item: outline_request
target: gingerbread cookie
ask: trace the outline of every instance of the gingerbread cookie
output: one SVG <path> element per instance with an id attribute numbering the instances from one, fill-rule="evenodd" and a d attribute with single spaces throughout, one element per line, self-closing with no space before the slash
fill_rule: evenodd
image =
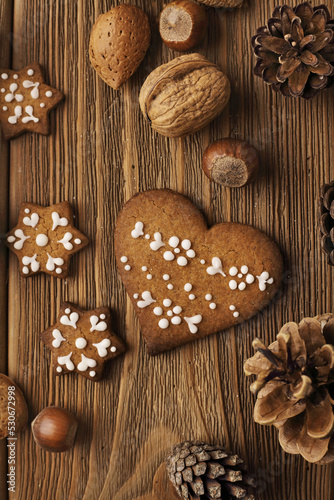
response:
<path id="1" fill-rule="evenodd" d="M 9 436 L 9 438 L 15 437 L 15 434 L 24 429 L 28 420 L 28 408 L 24 397 L 20 389 L 10 378 L 3 374 L 0 374 L 0 439 L 2 439 Z"/>
<path id="2" fill-rule="evenodd" d="M 282 257 L 276 244 L 262 232 L 252 227 L 235 223 L 220 223 L 209 229 L 202 214 L 186 197 L 169 190 L 165 189 L 140 193 L 132 198 L 124 207 L 118 218 L 115 233 L 115 249 L 118 268 L 124 284 L 131 299 L 140 322 L 142 333 L 150 355 L 154 355 L 243 322 L 255 314 L 270 302 L 280 285 L 283 271 Z"/>
<path id="3" fill-rule="evenodd" d="M 47 207 L 43 207 L 35 204 L 24 202 L 21 206 L 17 225 L 7 234 L 7 242 L 9 247 L 18 257 L 22 276 L 28 277 L 38 273 L 44 272 L 58 278 L 65 278 L 69 271 L 69 260 L 72 255 L 88 245 L 88 239 L 81 232 L 74 228 L 72 210 L 68 202 L 63 202 Z"/>
<path id="4" fill-rule="evenodd" d="M 25 132 L 34 132 L 46 135 L 49 134 L 49 125 L 48 116 L 49 112 L 57 106 L 64 96 L 62 92 L 46 85 L 43 78 L 41 66 L 37 62 L 33 62 L 19 71 L 16 71 L 0 68 L 0 118 L 4 139 L 10 139 L 16 137 Z"/>
<path id="5" fill-rule="evenodd" d="M 111 327 L 111 314 L 108 308 L 102 307 L 89 311 L 85 311 L 71 303 L 63 303 L 60 309 L 59 315 L 55 324 L 41 333 L 41 339 L 44 343 L 52 352 L 52 359 L 55 375 L 60 375 L 73 372 L 77 372 L 87 378 L 95 381 L 99 381 L 103 375 L 104 363 L 125 351 L 125 346 L 121 339 L 114 334 Z"/>

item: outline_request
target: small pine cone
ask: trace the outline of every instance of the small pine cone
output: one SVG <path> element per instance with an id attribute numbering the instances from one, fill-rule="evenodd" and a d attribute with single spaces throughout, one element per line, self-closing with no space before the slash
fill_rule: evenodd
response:
<path id="1" fill-rule="evenodd" d="M 322 250 L 327 256 L 327 260 L 329 265 L 334 265 L 334 180 L 329 184 L 325 184 L 321 189 L 321 194 L 319 202 L 318 219 L 321 237 L 321 244 Z"/>
<path id="2" fill-rule="evenodd" d="M 334 461 L 334 321 L 334 314 L 326 314 L 312 318 L 304 318 L 299 324 L 292 322 L 285 324 L 277 336 L 277 340 L 267 348 L 259 339 L 254 339 L 253 346 L 258 352 L 245 362 L 244 369 L 246 375 L 257 375 L 250 389 L 257 397 L 254 409 L 254 421 L 263 425 L 273 425 L 279 429 L 279 442 L 286 453 L 299 454 L 306 460 L 312 463 L 325 464 Z"/>
<path id="3" fill-rule="evenodd" d="M 247 473 L 243 462 L 238 456 L 228 452 L 220 446 L 212 446 L 205 443 L 195 441 L 193 442 L 184 442 L 173 447 L 166 459 L 166 468 L 171 481 L 181 498 L 194 500 L 207 499 L 226 499 L 230 500 L 235 499 L 253 500 L 256 498 L 249 492 L 255 486 L 255 481 L 253 476 Z"/>

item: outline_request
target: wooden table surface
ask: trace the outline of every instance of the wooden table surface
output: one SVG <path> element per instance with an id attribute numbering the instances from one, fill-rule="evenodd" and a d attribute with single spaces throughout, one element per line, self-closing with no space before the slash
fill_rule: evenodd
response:
<path id="1" fill-rule="evenodd" d="M 242 8 L 231 11 L 209 9 L 210 24 L 207 38 L 198 51 L 222 66 L 233 84 L 229 107 L 206 130 L 184 139 L 169 139 L 155 134 L 144 120 L 138 105 L 139 88 L 150 71 L 178 55 L 161 44 L 156 22 L 165 0 L 131 0 L 148 13 L 152 28 L 152 44 L 138 72 L 118 91 L 113 91 L 97 77 L 90 64 L 88 54 L 89 34 L 97 15 L 122 2 L 114 0 L 0 0 L 0 65 L 18 70 L 35 59 L 43 65 L 48 83 L 65 92 L 66 100 L 51 114 L 51 136 L 27 134 L 6 144 L 1 138 L 0 233 L 15 225 L 22 200 L 47 205 L 67 200 L 74 206 L 77 227 L 90 238 L 91 245 L 72 259 L 71 274 L 65 281 L 42 275 L 26 279 L 19 277 L 17 258 L 0 245 L 0 369 L 18 382 L 28 401 L 30 422 L 45 406 L 56 404 L 72 410 L 81 419 L 76 444 L 71 451 L 56 456 L 37 449 L 29 428 L 17 438 L 16 493 L 9 498 L 26 499 L 94 499 L 133 500 L 141 496 L 151 498 L 153 476 L 171 444 L 190 438 L 222 443 L 242 456 L 259 476 L 259 500 L 328 500 L 334 497 L 333 468 L 308 464 L 302 458 L 285 454 L 279 447 L 276 430 L 252 422 L 254 399 L 249 390 L 251 381 L 243 375 L 243 363 L 253 352 L 251 342 L 256 335 L 270 343 L 284 323 L 333 310 L 333 273 L 322 256 L 316 226 L 316 205 L 321 184 L 333 178 L 334 89 L 324 92 L 310 102 L 283 99 L 251 74 L 254 60 L 250 47 L 251 36 L 269 17 L 275 4 L 274 0 L 248 0 Z M 284 283 L 273 304 L 251 320 L 240 326 L 150 359 L 140 336 L 138 322 L 118 276 L 114 257 L 113 230 L 117 216 L 125 201 L 139 190 L 169 187 L 189 196 L 205 214 L 209 222 L 234 221 L 251 224 L 275 238 L 285 257 Z M 112 307 L 115 330 L 128 344 L 128 352 L 108 364 L 105 379 L 97 385 L 77 375 L 56 378 L 51 374 L 50 353 L 39 340 L 39 333 L 55 321 L 62 300 L 72 301 L 85 308 L 106 305 Z M 229 190 L 210 182 L 201 171 L 201 157 L 209 142 L 227 136 L 246 139 L 260 151 L 261 165 L 258 179 L 248 188 Z M 1 442 L 0 497 L 6 499 L 6 442 Z M 331 0 L 323 0 L 331 8 Z"/>

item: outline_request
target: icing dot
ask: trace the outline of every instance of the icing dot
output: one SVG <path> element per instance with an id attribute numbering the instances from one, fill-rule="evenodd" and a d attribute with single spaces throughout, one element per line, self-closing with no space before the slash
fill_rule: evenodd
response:
<path id="1" fill-rule="evenodd" d="M 201 259 L 200 262 L 201 264 L 205 264 L 205 260 L 203 259 Z"/>
<path id="2" fill-rule="evenodd" d="M 182 321 L 180 317 L 178 316 L 174 316 L 171 320 L 172 324 L 177 325 L 179 325 L 181 322 Z"/>
<path id="3" fill-rule="evenodd" d="M 131 270 L 131 266 L 129 265 L 127 265 L 123 268 L 127 271 L 130 271 Z"/>
<path id="4" fill-rule="evenodd" d="M 7 242 L 11 243 L 15 241 L 16 237 L 15 239 L 15 236 L 11 236 L 13 235 L 9 236 L 7 239 Z"/>
<path id="5" fill-rule="evenodd" d="M 68 314 L 70 314 L 71 311 L 70 308 L 66 308 L 68 309 L 65 309 L 65 313 Z"/>
<path id="6" fill-rule="evenodd" d="M 146 234 L 145 237 L 145 239 L 148 239 L 146 240 L 150 239 L 150 235 L 148 234 Z"/>
<path id="7" fill-rule="evenodd" d="M 240 272 L 238 275 L 238 278 L 242 278 L 243 276 Z"/>
<path id="8" fill-rule="evenodd" d="M 238 313 L 237 311 L 233 313 L 233 316 L 236 318 L 240 317 L 239 316 L 239 311 Z"/>
<path id="9" fill-rule="evenodd" d="M 22 271 L 24 274 L 28 274 L 29 272 L 29 268 L 26 266 L 25 265 L 22 269 Z"/>
<path id="10" fill-rule="evenodd" d="M 246 277 L 246 281 L 248 284 L 252 284 L 253 283 L 255 279 L 253 275 L 252 274 L 248 274 Z"/>
<path id="11" fill-rule="evenodd" d="M 166 319 L 164 318 L 160 320 L 158 324 L 161 329 L 165 329 L 168 328 L 169 324 L 169 321 Z"/>
<path id="12" fill-rule="evenodd" d="M 143 272 L 146 272 L 147 271 L 147 267 L 146 266 L 142 266 L 142 268 L 141 268 Z"/>
<path id="13" fill-rule="evenodd" d="M 194 258 L 196 255 L 195 251 L 192 249 L 191 249 L 187 251 L 186 254 L 189 258 Z"/>
<path id="14" fill-rule="evenodd" d="M 170 307 L 172 303 L 172 300 L 168 298 L 167 298 L 163 300 L 163 305 L 166 307 Z"/>
<path id="15" fill-rule="evenodd" d="M 216 303 L 210 303 L 209 307 L 211 307 L 209 308 L 213 310 L 216 309 Z"/>
<path id="16" fill-rule="evenodd" d="M 26 208 L 24 211 L 26 212 L 24 213 L 28 213 L 26 214 L 30 213 L 30 209 Z"/>
<path id="17" fill-rule="evenodd" d="M 128 259 L 126 256 L 122 256 L 120 260 L 121 260 L 122 263 L 125 263 L 129 260 Z"/>
<path id="18" fill-rule="evenodd" d="M 180 253 L 181 250 L 179 248 L 175 248 L 174 251 L 174 253 Z"/>
<path id="19" fill-rule="evenodd" d="M 187 292 L 188 292 L 192 290 L 192 284 L 188 283 L 187 282 L 184 286 L 184 290 Z"/>
<path id="20" fill-rule="evenodd" d="M 8 79 L 8 74 L 4 73 L 2 73 L 1 76 L 2 79 L 4 80 Z"/>
<path id="21" fill-rule="evenodd" d="M 89 372 L 89 374 L 91 377 L 95 377 L 96 373 L 94 370 L 93 370 Z"/>
<path id="22" fill-rule="evenodd" d="M 7 111 L 8 109 L 8 107 L 7 106 L 3 106 L 2 110 L 3 108 L 3 111 Z"/>
<path id="23" fill-rule="evenodd" d="M 233 311 L 237 308 L 233 305 L 232 305 L 228 307 L 230 308 L 229 309 L 232 311 Z"/>
<path id="24" fill-rule="evenodd" d="M 189 297 L 190 300 L 193 300 L 197 297 L 193 294 L 190 294 Z"/>
<path id="25" fill-rule="evenodd" d="M 5 88 L 1 88 L 1 92 L 4 93 L 5 92 Z"/>
<path id="26" fill-rule="evenodd" d="M 137 293 L 136 292 L 133 296 L 134 299 L 138 299 L 139 298 L 139 294 Z"/>
<path id="27" fill-rule="evenodd" d="M 75 240 L 74 238 L 74 243 L 79 245 L 80 243 L 81 245 L 81 239 L 77 238 Z"/>
<path id="28" fill-rule="evenodd" d="M 237 282 L 234 280 L 230 280 L 229 285 L 230 289 L 233 290 L 237 289 Z"/>
<path id="29" fill-rule="evenodd" d="M 14 74 L 13 77 L 13 79 L 18 79 L 18 75 L 16 74 Z"/>
<path id="30" fill-rule="evenodd" d="M 230 276 L 236 276 L 238 272 L 238 269 L 234 266 L 230 268 L 229 272 Z"/>
<path id="31" fill-rule="evenodd" d="M 179 242 L 180 241 L 178 237 L 174 236 L 172 236 L 169 240 L 168 242 L 171 247 L 176 248 L 178 246 Z"/>
<path id="32" fill-rule="evenodd" d="M 239 290 L 241 290 L 241 291 L 245 289 L 246 288 L 246 284 L 243 282 L 238 285 Z"/>
<path id="33" fill-rule="evenodd" d="M 172 284 L 168 284 L 167 287 L 169 290 L 173 290 L 174 286 Z"/>
<path id="34" fill-rule="evenodd" d="M 160 307 L 156 307 L 153 309 L 153 313 L 158 316 L 162 315 L 163 313 L 163 309 Z"/>
<path id="35" fill-rule="evenodd" d="M 170 261 L 174 260 L 175 256 L 174 255 L 171 251 L 167 251 L 165 252 L 164 252 L 163 256 L 166 261 Z"/>
<path id="36" fill-rule="evenodd" d="M 182 311 L 182 307 L 180 306 L 175 306 L 173 309 L 174 314 L 180 314 Z"/>
<path id="37" fill-rule="evenodd" d="M 145 277 L 149 280 L 151 280 L 152 279 L 152 275 L 150 274 L 149 274 Z"/>
<path id="38" fill-rule="evenodd" d="M 262 278 L 265 280 L 269 279 L 269 273 L 265 271 L 265 272 L 262 273 Z"/>
<path id="39" fill-rule="evenodd" d="M 168 274 L 164 274 L 163 277 L 164 280 L 166 281 L 170 279 L 170 276 Z"/>
<path id="40" fill-rule="evenodd" d="M 183 267 L 187 265 L 188 262 L 186 258 L 182 256 L 180 257 L 178 257 L 177 262 L 177 264 Z"/>
<path id="41" fill-rule="evenodd" d="M 184 239 L 181 243 L 182 248 L 186 250 L 189 250 L 191 247 L 191 241 L 188 239 Z"/>
<path id="42" fill-rule="evenodd" d="M 247 274 L 249 269 L 248 268 L 246 265 L 244 265 L 241 267 L 241 271 L 243 274 Z"/>
<path id="43" fill-rule="evenodd" d="M 61 274 L 62 273 L 62 269 L 58 267 L 57 269 L 56 267 L 56 272 L 57 274 Z"/>
<path id="44" fill-rule="evenodd" d="M 47 245 L 48 243 L 48 239 L 47 235 L 43 234 L 38 234 L 36 238 L 36 244 L 41 247 L 43 247 Z"/>
<path id="45" fill-rule="evenodd" d="M 33 69 L 29 69 L 27 72 L 27 73 L 29 76 L 33 76 L 34 74 L 34 70 Z"/>
<path id="46" fill-rule="evenodd" d="M 52 97 L 53 93 L 50 91 L 48 91 L 45 93 L 46 97 Z"/>
<path id="47" fill-rule="evenodd" d="M 104 320 L 106 317 L 106 315 L 105 314 L 101 314 L 100 317 L 100 319 Z"/>
<path id="48" fill-rule="evenodd" d="M 86 339 L 82 337 L 76 339 L 75 344 L 78 349 L 84 349 L 86 347 L 87 343 Z"/>
<path id="49" fill-rule="evenodd" d="M 170 311 L 167 311 L 167 315 L 169 316 L 173 316 L 173 314 L 172 310 L 168 310 Z"/>
<path id="50" fill-rule="evenodd" d="M 56 370 L 59 374 L 60 373 L 62 372 L 62 367 L 58 366 Z"/>
<path id="51" fill-rule="evenodd" d="M 110 349 L 111 352 L 116 352 L 117 348 L 114 346 L 113 345 Z"/>
<path id="52" fill-rule="evenodd" d="M 40 103 L 40 107 L 43 108 L 45 107 L 45 103 L 41 102 L 43 103 Z"/>
<path id="53" fill-rule="evenodd" d="M 206 300 L 209 301 L 212 299 L 212 295 L 210 294 L 206 294 L 205 297 Z"/>

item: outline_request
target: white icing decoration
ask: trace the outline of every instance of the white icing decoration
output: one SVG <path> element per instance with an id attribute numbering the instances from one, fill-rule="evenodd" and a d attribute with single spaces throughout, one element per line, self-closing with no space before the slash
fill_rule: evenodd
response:
<path id="1" fill-rule="evenodd" d="M 62 342 L 67 340 L 62 336 L 62 335 L 60 331 L 58 329 L 54 329 L 52 333 L 52 335 L 54 338 L 54 340 L 52 342 L 52 346 L 55 348 L 59 348 Z"/>
<path id="2" fill-rule="evenodd" d="M 166 281 L 170 279 L 170 276 L 168 274 L 164 274 L 163 277 L 164 280 Z"/>
<path id="3" fill-rule="evenodd" d="M 212 299 L 212 295 L 210 294 L 206 294 L 205 296 L 205 300 L 210 301 Z"/>
<path id="4" fill-rule="evenodd" d="M 238 289 L 242 291 L 246 288 L 246 284 L 243 282 L 238 285 Z"/>
<path id="5" fill-rule="evenodd" d="M 23 218 L 23 223 L 27 226 L 33 227 L 33 228 L 38 224 L 39 220 L 39 215 L 36 213 L 32 213 L 30 217 L 27 216 Z"/>
<path id="6" fill-rule="evenodd" d="M 236 318 L 240 317 L 239 316 L 239 311 L 238 313 L 237 311 L 233 313 L 233 316 Z"/>
<path id="7" fill-rule="evenodd" d="M 7 106 L 3 106 L 2 110 L 3 108 L 3 111 L 7 111 L 8 109 L 8 107 Z"/>
<path id="8" fill-rule="evenodd" d="M 27 72 L 28 76 L 33 76 L 34 74 L 34 70 L 33 69 L 29 69 Z"/>
<path id="9" fill-rule="evenodd" d="M 150 235 L 148 234 L 146 234 L 145 237 L 145 239 L 148 239 L 146 240 L 150 239 Z"/>
<path id="10" fill-rule="evenodd" d="M 172 284 L 168 284 L 167 287 L 169 290 L 173 290 L 174 286 Z"/>
<path id="11" fill-rule="evenodd" d="M 187 282 L 184 286 L 184 290 L 187 292 L 188 292 L 192 290 L 192 284 L 188 283 Z"/>
<path id="12" fill-rule="evenodd" d="M 14 115 L 8 117 L 8 122 L 11 124 L 15 124 L 17 123 L 19 118 L 21 117 L 22 113 L 22 107 L 18 105 L 19 106 L 15 106 L 14 111 Z"/>
<path id="13" fill-rule="evenodd" d="M 178 253 L 177 254 L 181 252 L 182 251 L 178 248 L 175 248 L 174 251 L 174 253 Z"/>
<path id="14" fill-rule="evenodd" d="M 238 272 L 238 269 L 234 266 L 230 268 L 229 271 L 229 275 L 232 276 L 236 276 Z"/>
<path id="15" fill-rule="evenodd" d="M 232 312 L 233 311 L 237 308 L 233 305 L 230 305 L 229 308 Z"/>
<path id="16" fill-rule="evenodd" d="M 237 282 L 234 280 L 230 280 L 229 284 L 229 288 L 232 290 L 236 290 L 238 286 Z"/>
<path id="17" fill-rule="evenodd" d="M 152 304 L 152 303 L 156 302 L 156 300 L 152 298 L 152 296 L 150 292 L 148 291 L 144 291 L 141 296 L 143 300 L 141 300 L 137 302 L 137 306 L 140 308 L 145 308 Z"/>
<path id="18" fill-rule="evenodd" d="M 152 279 L 152 275 L 150 274 L 149 274 L 145 277 L 149 280 L 151 280 Z"/>
<path id="19" fill-rule="evenodd" d="M 223 271 L 222 266 L 222 264 L 221 260 L 217 257 L 213 257 L 212 260 L 212 266 L 208 267 L 206 270 L 209 275 L 215 275 L 219 273 L 226 277 L 226 275 Z"/>
<path id="20" fill-rule="evenodd" d="M 179 325 L 181 322 L 182 321 L 180 317 L 178 316 L 174 316 L 171 320 L 172 324 L 177 325 Z"/>
<path id="21" fill-rule="evenodd" d="M 189 250 L 191 247 L 191 241 L 188 239 L 184 239 L 181 243 L 182 248 L 185 250 Z"/>
<path id="22" fill-rule="evenodd" d="M 100 357 L 104 357 L 108 355 L 107 349 L 111 344 L 111 343 L 110 339 L 103 339 L 101 342 L 97 343 L 93 343 L 92 345 L 97 348 L 98 354 Z"/>
<path id="23" fill-rule="evenodd" d="M 131 232 L 131 236 L 136 239 L 141 236 L 144 235 L 143 229 L 144 225 L 143 223 L 138 221 L 137 223 L 136 221 L 135 227 Z"/>
<path id="24" fill-rule="evenodd" d="M 116 352 L 117 348 L 114 346 L 113 345 L 110 349 L 111 352 Z"/>
<path id="25" fill-rule="evenodd" d="M 49 98 L 52 97 L 53 93 L 50 91 L 46 91 L 45 95 L 47 95 L 45 96 Z"/>
<path id="26" fill-rule="evenodd" d="M 8 78 L 8 74 L 7 73 L 3 73 L 2 72 L 1 77 L 3 80 L 7 80 Z"/>
<path id="27" fill-rule="evenodd" d="M 192 334 L 195 334 L 198 330 L 197 324 L 201 323 L 202 319 L 202 316 L 199 314 L 191 317 L 184 317 L 184 319 L 188 325 L 189 329 Z"/>
<path id="28" fill-rule="evenodd" d="M 36 242 L 37 246 L 42 247 L 46 246 L 47 245 L 49 240 L 48 241 L 48 236 L 44 234 L 38 234 L 36 238 Z"/>
<path id="29" fill-rule="evenodd" d="M 56 369 L 57 372 L 60 373 L 62 372 L 62 367 L 60 366 L 59 365 Z"/>
<path id="30" fill-rule="evenodd" d="M 216 303 L 210 303 L 209 307 L 211 307 L 209 308 L 213 310 L 216 309 L 217 305 L 216 307 Z"/>
<path id="31" fill-rule="evenodd" d="M 56 268 L 56 272 L 57 274 L 61 274 L 62 273 L 62 269 L 60 268 Z"/>
<path id="32" fill-rule="evenodd" d="M 89 374 L 91 377 L 95 377 L 96 375 L 96 371 L 92 370 L 89 372 Z"/>
<path id="33" fill-rule="evenodd" d="M 14 79 L 18 79 L 18 75 L 16 74 L 14 74 L 13 77 Z"/>
<path id="34" fill-rule="evenodd" d="M 25 241 L 31 237 L 29 236 L 25 236 L 24 232 L 20 229 L 16 229 L 14 233 L 15 236 L 9 236 L 7 239 L 8 242 L 11 243 L 15 242 L 14 245 L 13 245 L 15 249 L 20 250 L 23 248 L 24 244 Z M 17 237 L 19 241 L 15 241 L 16 239 Z"/>
<path id="35" fill-rule="evenodd" d="M 68 308 L 66 310 L 65 308 L 65 313 L 68 314 L 70 314 L 71 310 L 72 309 Z"/>
<path id="36" fill-rule="evenodd" d="M 177 264 L 182 267 L 186 266 L 188 264 L 188 260 L 185 257 L 181 256 L 177 258 Z"/>
<path id="37" fill-rule="evenodd" d="M 124 267 L 125 271 L 130 271 L 131 270 L 131 266 L 129 265 L 127 265 Z"/>
<path id="38" fill-rule="evenodd" d="M 180 306 L 175 306 L 173 309 L 173 313 L 177 315 L 181 313 L 182 311 L 182 307 Z"/>
<path id="39" fill-rule="evenodd" d="M 168 310 L 170 311 L 167 311 L 167 315 L 169 316 L 173 316 L 173 314 L 172 310 Z"/>
<path id="40" fill-rule="evenodd" d="M 52 212 L 51 216 L 53 221 L 52 231 L 53 231 L 59 226 L 66 227 L 68 224 L 68 219 L 64 217 L 60 217 L 60 215 L 56 212 Z"/>
<path id="41" fill-rule="evenodd" d="M 90 332 L 97 331 L 101 332 L 106 330 L 107 328 L 107 323 L 104 321 L 100 321 L 100 319 L 99 317 L 95 315 L 91 315 L 90 317 L 90 321 L 91 325 Z"/>
<path id="42" fill-rule="evenodd" d="M 163 300 L 163 305 L 166 307 L 170 307 L 172 303 L 172 300 L 168 298 L 167 298 Z"/>
<path id="43" fill-rule="evenodd" d="M 158 324 L 161 329 L 165 329 L 168 328 L 169 324 L 169 321 L 166 319 L 164 318 L 160 320 Z"/>
<path id="44" fill-rule="evenodd" d="M 54 271 L 56 266 L 61 266 L 64 264 L 64 260 L 61 258 L 55 258 L 51 257 L 47 252 L 48 260 L 46 264 L 46 269 L 49 271 Z M 59 275 L 60 273 L 59 274 L 57 269 L 56 271 Z"/>
<path id="45" fill-rule="evenodd" d="M 195 251 L 192 249 L 188 250 L 186 253 L 187 257 L 192 258 L 194 258 L 196 255 Z"/>
<path id="46" fill-rule="evenodd" d="M 166 251 L 165 253 L 164 251 L 163 257 L 166 261 L 170 261 L 174 260 L 175 256 L 174 255 L 171 251 Z"/>
<path id="47" fill-rule="evenodd" d="M 23 95 L 19 94 L 15 94 L 15 93 L 18 88 L 18 84 L 14 83 L 12 83 L 9 88 L 10 93 L 9 93 L 5 95 L 5 101 L 9 103 L 11 103 L 15 98 L 16 102 L 22 102 L 23 100 Z"/>
<path id="48" fill-rule="evenodd" d="M 269 277 L 271 276 L 269 274 L 267 271 L 263 271 L 260 276 L 256 276 L 258 280 L 259 284 L 259 287 L 260 291 L 265 291 L 266 289 L 266 285 L 268 284 L 272 284 L 274 281 L 274 279 Z"/>
<path id="49" fill-rule="evenodd" d="M 189 300 L 193 300 L 197 297 L 193 294 L 190 294 L 189 296 Z"/>
<path id="50" fill-rule="evenodd" d="M 93 359 L 89 358 L 82 354 L 81 355 L 81 362 L 77 365 L 77 369 L 80 371 L 86 371 L 90 366 L 90 368 L 94 368 L 97 364 L 97 362 Z"/>
<path id="51" fill-rule="evenodd" d="M 66 311 L 70 311 L 71 310 L 67 309 L 65 311 L 66 314 L 62 316 L 61 316 L 60 320 L 61 324 L 65 325 L 70 326 L 75 329 L 77 328 L 77 322 L 79 319 L 79 315 L 77 312 L 73 312 L 71 313 Z"/>
<path id="52" fill-rule="evenodd" d="M 238 276 L 238 278 L 242 278 L 243 277 L 242 273 L 239 273 Z"/>
<path id="53" fill-rule="evenodd" d="M 35 123 L 39 122 L 39 118 L 35 117 L 33 113 L 34 113 L 33 107 L 29 105 L 25 107 L 25 111 L 28 116 L 22 118 L 22 123 L 27 123 L 31 121 L 34 121 Z"/>
<path id="54" fill-rule="evenodd" d="M 139 295 L 138 293 L 135 293 L 133 296 L 134 299 L 138 299 Z"/>
<path id="55" fill-rule="evenodd" d="M 249 266 L 243 265 L 241 268 L 241 273 L 243 274 L 247 274 L 249 270 L 248 267 Z"/>
<path id="56" fill-rule="evenodd" d="M 251 274 L 247 274 L 246 278 L 246 282 L 249 284 L 252 284 L 253 283 L 255 279 L 253 275 Z"/>
<path id="57" fill-rule="evenodd" d="M 75 344 L 78 349 L 84 349 L 87 345 L 87 340 L 85 338 L 81 337 L 80 337 L 76 339 Z"/>
<path id="58" fill-rule="evenodd" d="M 32 257 L 25 256 L 22 258 L 22 262 L 24 266 L 29 266 L 30 264 L 31 270 L 32 272 L 36 272 L 38 271 L 40 267 L 40 263 L 36 260 L 37 254 L 36 254 Z M 25 274 L 28 274 L 29 270 L 27 267 L 27 271 L 24 271 Z"/>
<path id="59" fill-rule="evenodd" d="M 73 236 L 72 233 L 68 232 L 66 232 L 61 240 L 58 240 L 57 242 L 62 244 L 63 245 L 65 249 L 69 251 L 73 249 L 73 244 L 69 241 L 71 240 Z"/>
<path id="60" fill-rule="evenodd" d="M 200 262 L 201 264 L 205 264 L 205 260 L 203 259 L 201 259 Z"/>
<path id="61" fill-rule="evenodd" d="M 106 317 L 106 315 L 104 314 L 100 314 L 100 319 L 104 320 Z"/>
<path id="62" fill-rule="evenodd" d="M 40 84 L 40 82 L 33 82 L 28 80 L 24 80 L 23 83 L 23 87 L 26 88 L 32 88 L 30 94 L 33 99 L 38 99 L 39 97 L 39 92 L 38 88 Z"/>
<path id="63" fill-rule="evenodd" d="M 4 93 L 5 92 L 5 88 L 1 88 L 1 92 Z"/>
<path id="64" fill-rule="evenodd" d="M 163 313 L 163 309 L 160 307 L 156 307 L 153 309 L 153 313 L 158 316 L 162 315 Z"/>
<path id="65" fill-rule="evenodd" d="M 126 256 L 122 256 L 120 260 L 121 260 L 122 263 L 125 263 L 129 260 L 128 259 Z"/>
<path id="66" fill-rule="evenodd" d="M 43 108 L 45 107 L 45 103 L 41 102 L 43 103 L 40 103 L 40 107 Z"/>
<path id="67" fill-rule="evenodd" d="M 65 356 L 59 357 L 57 359 L 58 364 L 62 365 L 66 365 L 66 368 L 71 371 L 74 370 L 75 366 L 73 362 L 71 360 L 72 352 Z"/>
<path id="68" fill-rule="evenodd" d="M 74 240 L 74 243 L 78 245 L 81 244 L 81 239 L 77 238 Z"/>
<path id="69" fill-rule="evenodd" d="M 142 266 L 141 270 L 144 272 L 148 271 L 147 270 L 147 266 Z"/>
<path id="70" fill-rule="evenodd" d="M 23 211 L 28 214 L 29 212 L 30 214 L 30 209 L 28 208 L 27 208 Z"/>
<path id="71" fill-rule="evenodd" d="M 178 246 L 179 242 L 180 241 L 178 237 L 174 236 L 172 236 L 169 240 L 168 242 L 171 247 L 176 248 Z"/>
<path id="72" fill-rule="evenodd" d="M 154 234 L 154 242 L 153 240 L 150 244 L 150 248 L 154 251 L 155 251 L 159 250 L 162 246 L 165 246 L 164 242 L 163 244 L 161 233 L 157 232 L 155 233 Z"/>
<path id="73" fill-rule="evenodd" d="M 22 268 L 22 272 L 25 274 L 28 274 L 29 272 L 29 268 L 25 266 Z"/>

